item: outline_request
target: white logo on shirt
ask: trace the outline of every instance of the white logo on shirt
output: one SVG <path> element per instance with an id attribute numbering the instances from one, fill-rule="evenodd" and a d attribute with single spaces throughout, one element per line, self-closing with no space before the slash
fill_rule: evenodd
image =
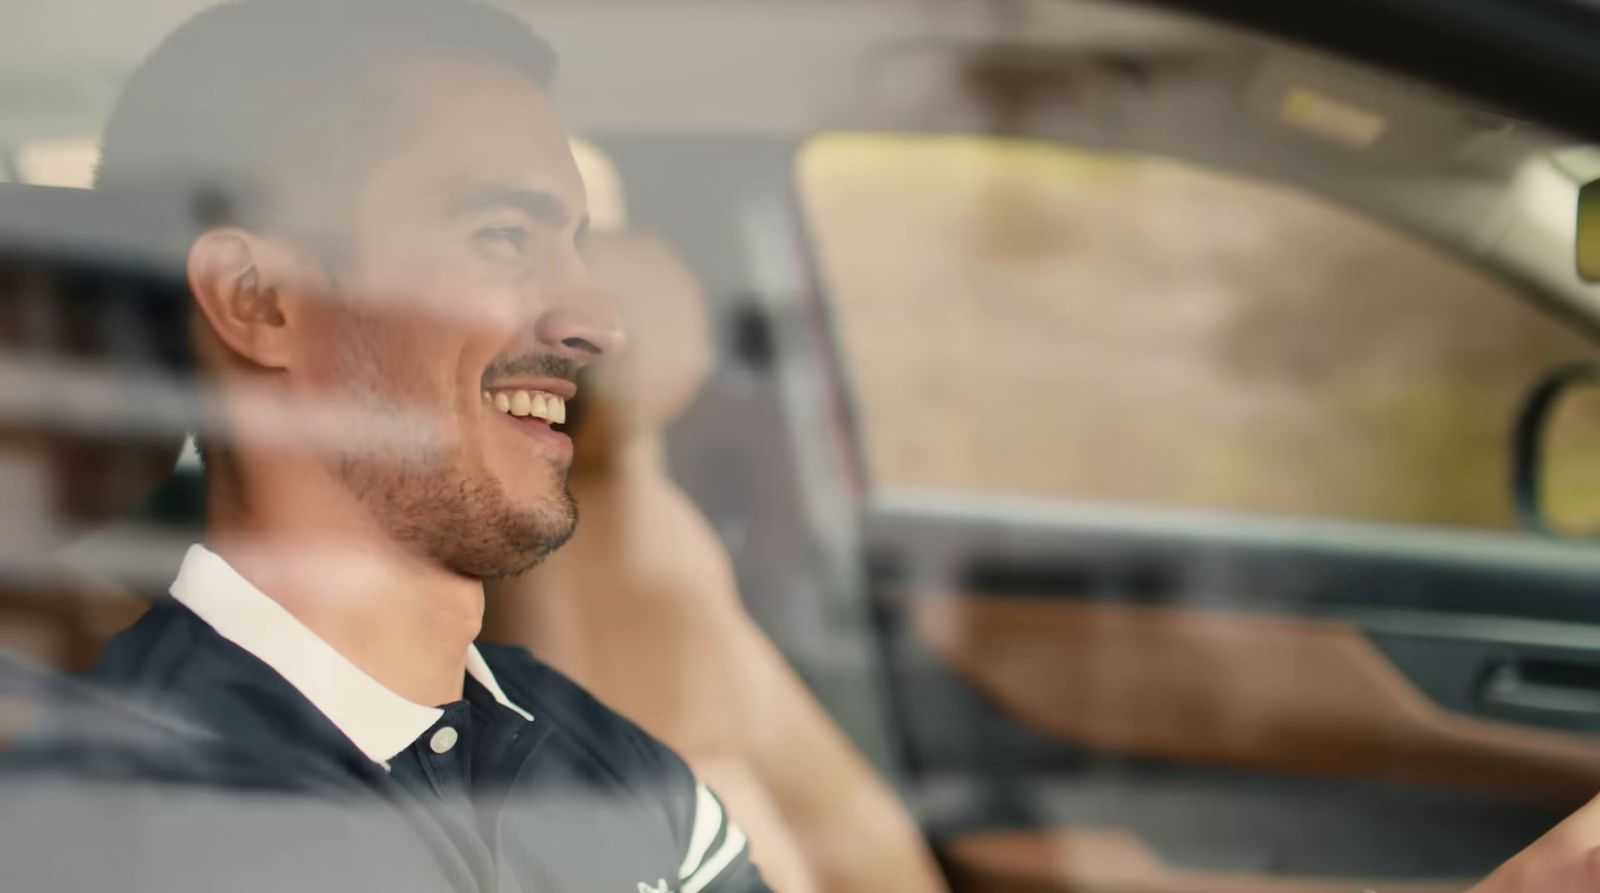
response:
<path id="1" fill-rule="evenodd" d="M 641 881 L 637 886 L 637 893 L 672 893 L 665 879 L 658 879 L 657 886 L 652 886 Z"/>

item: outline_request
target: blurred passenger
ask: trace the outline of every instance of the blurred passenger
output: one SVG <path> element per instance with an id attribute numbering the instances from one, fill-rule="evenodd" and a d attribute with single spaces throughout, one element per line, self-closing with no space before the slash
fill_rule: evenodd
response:
<path id="1" fill-rule="evenodd" d="M 626 347 L 587 374 L 572 428 L 576 451 L 571 486 L 584 521 L 568 544 L 526 575 L 489 585 L 489 631 L 501 639 L 524 644 L 681 752 L 701 776 L 713 782 L 749 835 L 774 886 L 787 891 L 930 891 L 944 886 L 914 822 L 744 610 L 728 555 L 700 511 L 666 473 L 660 439 L 664 428 L 690 404 L 704 382 L 711 354 L 702 293 L 692 274 L 662 240 L 638 234 L 596 235 L 590 251 L 591 267 L 617 304 L 631 337 Z"/>
<path id="2" fill-rule="evenodd" d="M 523 574 L 570 537 L 576 518 L 566 482 L 573 447 L 559 429 L 579 371 L 622 344 L 620 324 L 579 254 L 587 234 L 584 188 L 547 94 L 554 55 L 516 19 L 473 0 L 244 0 L 202 13 L 166 40 L 131 79 L 106 128 L 97 191 L 151 202 L 153 222 L 181 203 L 189 225 L 166 233 L 185 259 L 193 369 L 202 386 L 199 442 L 205 465 L 206 541 L 190 548 L 166 599 L 113 641 L 93 680 L 132 702 L 156 704 L 179 719 L 169 736 L 195 746 L 165 747 L 160 723 L 106 742 L 41 735 L 13 757 L 24 766 L 111 778 L 312 794 L 404 815 L 452 888 L 514 890 L 764 891 L 741 830 L 677 755 L 521 649 L 477 645 L 486 581 Z M 363 886 L 388 886 L 379 863 Z"/>

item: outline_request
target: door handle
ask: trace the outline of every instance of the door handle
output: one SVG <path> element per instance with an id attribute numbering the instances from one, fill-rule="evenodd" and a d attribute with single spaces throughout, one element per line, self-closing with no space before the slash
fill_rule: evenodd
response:
<path id="1" fill-rule="evenodd" d="M 1600 684 L 1584 684 L 1589 680 L 1600 681 L 1596 676 L 1596 668 L 1576 665 L 1554 667 L 1542 664 L 1535 669 L 1519 661 L 1513 660 L 1502 663 L 1487 675 L 1478 692 L 1478 700 L 1481 706 L 1500 712 L 1536 716 L 1567 721 L 1600 720 Z M 1567 681 L 1563 676 L 1589 677 L 1583 681 Z"/>

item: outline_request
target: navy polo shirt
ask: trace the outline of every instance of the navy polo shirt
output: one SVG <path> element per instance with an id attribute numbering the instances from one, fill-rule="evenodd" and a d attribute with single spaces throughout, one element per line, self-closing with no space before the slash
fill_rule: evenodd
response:
<path id="1" fill-rule="evenodd" d="M 210 551 L 195 545 L 187 555 L 171 594 L 112 642 L 90 680 L 108 699 L 86 735 L 83 722 L 55 721 L 5 757 L 10 774 L 63 773 L 77 781 L 137 782 L 250 796 L 290 794 L 365 810 L 361 828 L 384 828 L 382 846 L 367 845 L 361 852 L 389 851 L 428 863 L 450 889 L 478 891 L 589 891 L 621 893 L 739 893 L 768 890 L 750 859 L 746 838 L 678 755 L 522 649 L 483 644 L 470 649 L 462 700 L 432 707 L 406 701 L 354 666 Z M 372 864 L 372 881 L 384 883 L 387 864 Z"/>

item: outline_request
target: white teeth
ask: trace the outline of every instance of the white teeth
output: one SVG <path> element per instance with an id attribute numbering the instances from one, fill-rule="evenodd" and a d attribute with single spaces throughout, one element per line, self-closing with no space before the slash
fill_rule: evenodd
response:
<path id="1" fill-rule="evenodd" d="M 486 399 L 490 400 L 498 411 L 518 417 L 535 417 L 554 424 L 563 424 L 566 419 L 565 399 L 552 394 L 522 390 L 507 392 L 485 392 Z"/>

